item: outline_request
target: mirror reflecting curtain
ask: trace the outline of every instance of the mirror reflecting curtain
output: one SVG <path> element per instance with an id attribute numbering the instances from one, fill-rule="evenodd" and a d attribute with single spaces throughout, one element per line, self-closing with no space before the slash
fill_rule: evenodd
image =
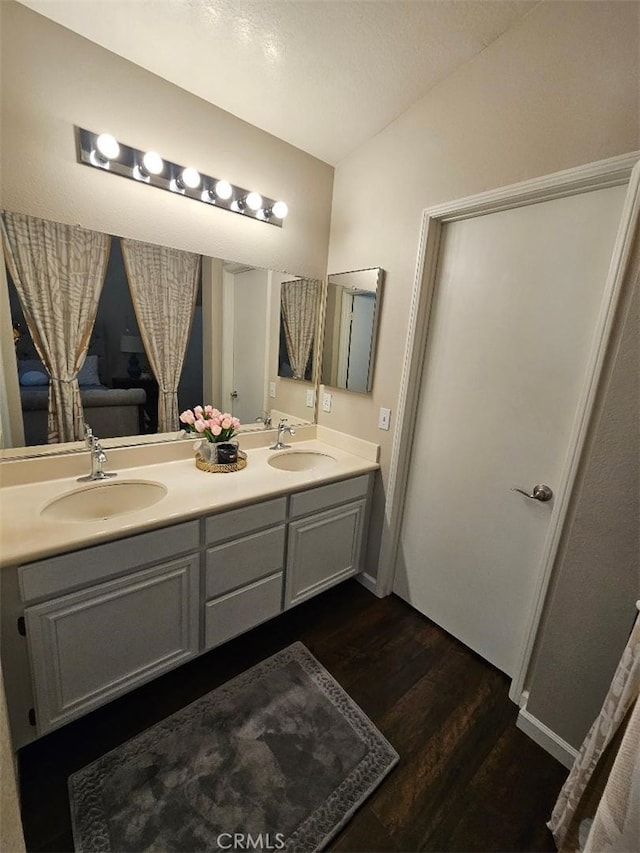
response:
<path id="1" fill-rule="evenodd" d="M 40 370 L 23 371 L 20 379 L 23 386 L 42 384 L 36 381 L 43 377 L 46 383 L 47 421 L 47 441 L 52 443 L 72 441 L 82 438 L 84 431 L 84 418 L 78 379 L 86 358 L 89 341 L 94 327 L 99 297 L 103 284 L 111 239 L 106 235 L 85 229 L 2 210 L 2 244 L 5 258 L 24 313 L 24 318 L 39 358 Z M 21 325 L 14 323 L 14 342 Z"/>
<path id="2" fill-rule="evenodd" d="M 283 282 L 281 286 L 281 319 L 280 350 L 278 376 L 299 380 L 313 381 L 313 360 L 317 329 L 320 292 L 320 282 L 316 280 L 304 279 Z"/>
<path id="3" fill-rule="evenodd" d="M 263 428 L 257 419 L 273 412 L 298 424 L 314 421 L 315 409 L 310 407 L 305 389 L 278 377 L 282 285 L 292 280 L 292 276 L 216 258 L 203 258 L 199 267 L 192 324 L 177 391 L 179 411 L 207 402 L 233 414 L 242 409 L 242 430 Z M 160 387 L 147 339 L 137 320 L 122 253 L 121 238 L 99 235 L 111 243 L 95 321 L 78 377 L 84 419 L 101 439 L 122 438 L 145 441 L 150 434 L 163 433 L 158 421 Z M 7 278 L 10 315 L 3 319 L 3 329 L 10 333 L 9 324 L 13 326 L 15 363 L 6 362 L 2 368 L 13 389 L 12 403 L 21 409 L 26 446 L 47 445 L 47 404 L 51 379 L 32 336 L 9 267 Z M 318 303 L 322 287 L 318 281 L 310 283 L 309 290 L 314 292 L 313 328 L 301 323 L 300 345 L 311 340 L 311 354 L 305 374 L 315 380 L 312 355 L 317 348 Z M 143 288 L 148 277 L 143 264 L 137 275 Z M 161 441 L 175 437 L 177 432 L 170 431 L 158 436 Z M 295 318 L 290 317 L 290 325 L 296 335 Z M 192 305 L 193 287 L 187 300 Z M 17 381 L 8 373 L 16 371 Z"/>

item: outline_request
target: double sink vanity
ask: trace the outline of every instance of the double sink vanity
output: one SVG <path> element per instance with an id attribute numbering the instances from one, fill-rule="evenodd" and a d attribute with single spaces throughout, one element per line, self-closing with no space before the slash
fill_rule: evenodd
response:
<path id="1" fill-rule="evenodd" d="M 195 468 L 193 441 L 183 440 L 110 450 L 107 469 L 118 477 L 93 483 L 78 482 L 88 465 L 86 452 L 0 462 L 0 538 L 2 625 L 2 665 L 15 749 L 292 607 L 362 570 L 374 473 L 377 468 L 378 446 L 318 426 L 300 428 L 289 449 L 270 450 L 272 431 L 242 435 L 240 445 L 247 454 L 247 468 L 233 473 L 206 473 Z"/>

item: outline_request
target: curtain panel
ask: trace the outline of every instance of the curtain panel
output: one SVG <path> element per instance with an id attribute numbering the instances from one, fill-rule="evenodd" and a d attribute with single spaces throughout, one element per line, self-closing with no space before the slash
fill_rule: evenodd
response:
<path id="1" fill-rule="evenodd" d="M 286 344 L 294 379 L 304 379 L 306 369 L 312 350 L 316 325 L 319 285 L 318 280 L 302 280 L 283 282 L 281 289 L 281 305 Z"/>
<path id="2" fill-rule="evenodd" d="M 632 710 L 610 773 L 593 819 L 583 853 L 622 853 L 640 848 L 640 703 L 637 699 Z"/>
<path id="3" fill-rule="evenodd" d="M 121 242 L 126 271 L 137 320 L 146 353 L 159 386 L 158 415 L 158 432 L 172 431 L 179 429 L 177 391 L 192 323 L 200 278 L 201 259 L 199 255 L 161 246 L 123 238 Z"/>
<path id="4" fill-rule="evenodd" d="M 587 734 L 567 779 L 561 790 L 548 825 L 552 832 L 558 849 L 562 847 L 574 817 L 600 759 L 629 712 L 633 710 L 605 790 L 610 789 L 601 799 L 585 848 L 592 853 L 603 853 L 607 851 L 626 851 L 625 841 L 632 829 L 640 825 L 640 787 L 637 776 L 639 764 L 637 751 L 640 740 L 640 707 L 637 702 L 640 691 L 640 616 L 638 614 L 598 717 Z M 636 606 L 640 611 L 640 600 Z"/>
<path id="5" fill-rule="evenodd" d="M 17 290 L 28 327 L 37 351 L 50 376 L 48 411 L 48 439 L 49 443 L 82 440 L 84 432 L 84 418 L 77 379 L 78 373 L 84 362 L 95 321 L 99 298 L 106 272 L 111 238 L 102 233 L 2 210 L 1 220 L 3 249 L 8 268 Z"/>

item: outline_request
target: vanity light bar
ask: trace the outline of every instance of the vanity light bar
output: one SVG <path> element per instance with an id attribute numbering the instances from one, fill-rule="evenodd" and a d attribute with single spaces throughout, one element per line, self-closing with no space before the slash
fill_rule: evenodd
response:
<path id="1" fill-rule="evenodd" d="M 208 204 L 279 227 L 288 213 L 287 205 L 281 201 L 274 200 L 216 178 L 202 174 L 192 167 L 185 167 L 162 158 L 159 154 L 153 151 L 142 151 L 120 143 L 111 134 L 97 134 L 82 128 L 77 128 L 78 162 Z"/>

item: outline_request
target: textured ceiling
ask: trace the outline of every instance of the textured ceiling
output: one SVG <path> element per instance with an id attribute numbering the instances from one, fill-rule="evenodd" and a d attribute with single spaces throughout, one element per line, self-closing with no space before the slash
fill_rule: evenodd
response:
<path id="1" fill-rule="evenodd" d="M 20 0 L 24 5 L 179 86 L 333 165 L 401 114 L 435 84 L 479 52 L 528 13 L 538 0 L 266 0 Z"/>

